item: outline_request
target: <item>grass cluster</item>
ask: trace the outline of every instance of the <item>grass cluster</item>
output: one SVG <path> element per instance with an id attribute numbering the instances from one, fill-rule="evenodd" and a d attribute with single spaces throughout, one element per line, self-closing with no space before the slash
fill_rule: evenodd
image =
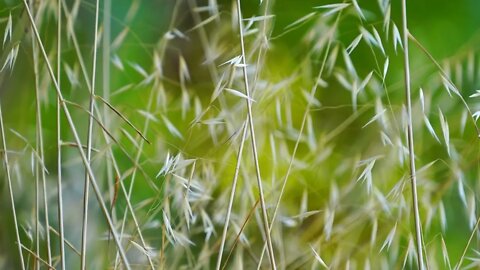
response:
<path id="1" fill-rule="evenodd" d="M 3 169 L 0 184 L 0 269 L 277 269 L 467 269 L 480 267 L 479 237 L 479 156 L 478 100 L 479 63 L 474 38 L 440 60 L 429 50 L 431 43 L 408 22 L 412 10 L 406 0 L 348 1 L 254 1 L 186 0 L 128 1 L 94 0 L 4 1 L 0 5 L 0 29 L 4 29 L 0 63 L 0 122 Z"/>

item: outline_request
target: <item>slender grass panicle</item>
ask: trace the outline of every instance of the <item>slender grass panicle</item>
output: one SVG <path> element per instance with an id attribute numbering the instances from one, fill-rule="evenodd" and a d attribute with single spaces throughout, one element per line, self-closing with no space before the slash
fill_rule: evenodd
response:
<path id="1" fill-rule="evenodd" d="M 0 3 L 0 24 L 2 43 L 0 54 L 0 118 L 2 171 L 0 177 L 0 269 L 439 269 L 477 269 L 480 264 L 478 233 L 480 222 L 478 195 L 480 102 L 477 15 L 480 2 L 462 0 L 429 4 L 412 1 L 299 1 L 265 0 L 256 1 L 182 0 L 128 1 L 86 0 L 30 1 Z"/>

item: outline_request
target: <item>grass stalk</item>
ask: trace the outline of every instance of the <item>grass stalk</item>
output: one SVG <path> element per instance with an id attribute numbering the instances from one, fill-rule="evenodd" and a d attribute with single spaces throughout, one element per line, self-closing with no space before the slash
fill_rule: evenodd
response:
<path id="1" fill-rule="evenodd" d="M 87 73 L 86 66 L 83 59 L 76 36 L 71 26 L 69 29 L 72 39 L 83 76 L 88 88 L 90 93 L 92 92 L 93 83 L 89 79 Z M 149 262 L 151 268 L 154 269 L 153 261 L 152 261 L 147 249 L 140 227 L 130 202 L 130 196 L 125 195 L 128 208 L 126 209 L 132 211 L 132 218 L 134 219 L 135 227 L 140 238 L 142 246 L 145 250 L 145 253 Z M 110 139 L 113 139 L 107 128 L 101 121 L 101 115 L 99 111 L 95 110 L 98 115 L 99 115 L 98 119 L 95 119 L 93 113 L 89 109 L 88 113 L 91 119 L 96 121 L 102 128 L 106 143 L 109 145 L 111 144 Z M 141 141 L 142 144 L 146 139 L 138 129 L 137 129 L 122 115 L 117 111 L 104 99 L 97 95 L 93 94 L 93 98 L 99 98 L 106 104 L 107 114 L 109 109 L 114 110 L 117 114 L 133 128 L 137 131 L 137 132 L 144 140 Z M 111 148 L 108 152 L 110 153 L 111 159 L 115 165 L 115 160 Z M 122 187 L 122 191 L 125 191 L 124 185 L 122 181 L 119 182 Z M 134 164 L 135 171 L 138 166 L 138 159 Z M 117 257 L 115 265 L 118 266 L 119 255 L 117 253 Z M 120 235 L 120 239 L 123 239 L 123 226 Z M 122 150 L 127 156 L 129 155 L 126 151 Z M 121 175 L 118 169 L 117 170 L 117 175 Z M 68 10 L 64 12 L 68 15 Z M 95 109 L 96 108 L 95 103 L 93 103 Z M 133 161 L 133 159 L 129 157 L 130 160 Z M 153 101 L 153 98 L 148 99 Z M 124 216 L 125 221 L 127 216 Z M 129 212 L 126 210 L 125 214 Z M 115 143 L 119 143 L 116 140 Z M 112 214 L 113 217 L 113 211 Z"/>
<path id="2" fill-rule="evenodd" d="M 84 62 L 83 58 L 72 24 L 67 24 L 70 26 L 68 30 L 71 37 L 74 47 L 79 63 L 82 74 L 88 89 L 91 94 L 92 84 L 88 76 L 86 66 Z M 98 95 L 94 95 L 94 98 L 99 98 L 107 105 L 105 109 L 108 111 L 108 108 L 112 110 L 116 113 L 125 121 L 145 140 L 147 140 L 138 129 L 132 125 L 129 121 L 104 99 Z M 98 119 L 93 118 L 98 124 L 102 127 L 104 135 L 106 136 L 107 144 L 111 144 L 110 143 L 107 137 L 114 139 L 109 132 L 107 127 L 102 124 L 101 119 L 100 113 L 96 110 L 98 115 L 99 115 Z M 73 104 L 75 105 L 88 113 L 92 118 L 94 113 L 91 113 L 83 108 L 77 104 Z M 122 150 L 127 156 L 132 162 L 134 160 L 129 157 L 127 152 L 122 149 Z M 123 239 L 123 228 L 120 234 L 120 239 Z M 134 162 L 136 171 L 138 165 L 138 161 Z M 116 265 L 118 265 L 119 257 L 117 253 Z M 69 14 L 68 10 L 64 9 L 64 11 L 68 16 Z M 114 217 L 114 213 L 112 210 L 112 218 Z M 115 143 L 119 143 L 116 140 Z M 113 195 L 111 195 L 113 201 Z M 137 226 L 137 232 L 139 229 Z"/>
<path id="3" fill-rule="evenodd" d="M 110 45 L 111 39 L 111 0 L 104 0 L 103 32 L 103 37 L 102 50 L 103 52 L 102 57 L 103 91 L 103 99 L 110 103 L 110 65 L 111 49 Z M 105 120 L 104 123 L 108 129 L 110 124 L 109 110 L 105 106 L 104 115 Z"/>
<path id="4" fill-rule="evenodd" d="M 109 227 L 114 237 L 118 250 L 126 268 L 130 269 L 128 261 L 115 228 L 110 217 L 108 209 L 107 209 L 93 172 L 90 166 L 85 153 L 82 148 L 82 144 L 72 118 L 69 110 L 66 104 L 52 68 L 47 55 L 40 36 L 29 7 L 26 0 L 23 0 L 24 6 L 30 21 L 31 26 L 35 34 L 35 38 L 40 48 L 44 60 L 47 66 L 48 71 L 55 88 L 57 94 L 61 101 L 62 109 L 65 115 L 70 128 L 72 132 L 83 163 L 90 177 L 90 181 L 95 192 L 96 196 Z"/>
<path id="5" fill-rule="evenodd" d="M 269 231 L 269 224 L 262 182 L 257 148 L 256 144 L 254 126 L 250 92 L 249 87 L 246 59 L 244 39 L 243 26 L 243 19 L 241 8 L 241 1 L 237 0 L 237 6 L 240 40 L 243 69 L 243 79 L 244 83 L 245 91 L 247 98 L 248 123 L 251 136 L 252 148 L 253 155 L 254 159 L 257 182 L 259 190 L 260 203 L 262 212 L 263 224 L 267 245 L 267 249 L 272 269 L 276 269 L 275 257 L 271 237 Z"/>
<path id="6" fill-rule="evenodd" d="M 49 228 L 50 226 L 49 220 L 48 201 L 47 202 L 48 197 L 47 193 L 46 180 L 45 169 L 42 164 L 45 164 L 44 160 L 43 132 L 42 118 L 40 89 L 39 82 L 38 52 L 34 42 L 32 43 L 33 61 L 35 91 L 36 119 L 36 150 L 39 156 L 40 160 L 37 159 L 36 166 L 36 178 L 37 184 L 40 178 L 41 179 L 42 187 L 42 191 L 43 203 L 45 219 L 45 228 Z M 45 230 L 47 250 L 47 261 L 50 266 L 52 263 L 52 256 L 51 247 L 50 234 L 49 230 Z M 37 251 L 39 257 L 41 256 L 39 251 Z M 33 39 L 33 32 L 32 37 Z M 38 183 L 37 186 L 38 189 Z"/>
<path id="7" fill-rule="evenodd" d="M 382 267 L 427 269 L 440 265 L 457 270 L 475 263 L 475 237 L 480 226 L 476 203 L 477 193 L 471 177 L 478 173 L 480 152 L 473 146 L 480 135 L 476 122 L 480 118 L 478 81 L 479 53 L 472 41 L 438 62 L 420 41 L 429 37 L 408 32 L 415 3 L 402 0 L 399 5 L 379 0 L 377 8 L 357 0 L 320 4 L 290 3 L 278 9 L 272 0 L 250 3 L 240 0 L 218 5 L 218 0 L 185 0 L 166 3 L 162 18 L 154 18 L 158 3 L 135 0 L 119 11 L 111 1 L 55 0 L 51 2 L 24 0 L 22 4 L 6 7 L 0 14 L 0 27 L 4 28 L 0 83 L 5 87 L 4 100 L 13 99 L 12 116 L 0 103 L 0 130 L 7 207 L 11 246 L 3 265 L 25 269 L 109 268 L 113 270 L 140 268 L 155 269 L 208 268 L 300 269 L 319 268 Z M 450 238 L 452 200 L 444 196 L 456 191 L 470 227 L 463 240 Z M 412 45 L 422 57 L 411 71 Z M 67 178 L 80 176 L 80 190 Z M 79 210 L 76 217 L 68 214 L 71 204 Z M 445 181 L 430 181 L 431 176 L 445 177 Z M 93 225 L 103 227 L 103 232 L 92 232 Z M 83 36 L 76 30 L 90 24 Z M 288 8 L 298 8 L 299 13 L 289 13 Z M 391 18 L 396 9 L 399 21 Z M 160 25 L 152 25 L 152 19 L 160 21 Z M 480 41 L 480 33 L 470 40 Z M 461 255 L 449 262 L 454 253 Z M 79 234 L 69 235 L 72 228 Z"/>
<path id="8" fill-rule="evenodd" d="M 455 270 L 459 270 L 463 263 L 464 258 L 465 260 L 466 254 L 467 252 L 471 243 L 472 242 L 475 235 L 478 230 L 480 223 L 480 217 L 478 217 L 474 227 L 464 248 L 458 262 L 455 266 L 454 268 Z"/>
<path id="9" fill-rule="evenodd" d="M 25 264 L 22 250 L 22 246 L 18 226 L 18 220 L 16 211 L 13 191 L 11 174 L 9 164 L 8 152 L 6 142 L 4 127 L 2 108 L 0 103 L 0 129 L 2 137 L 3 158 L 4 162 L 6 177 L 7 183 L 13 218 L 15 231 L 15 235 L 17 243 L 16 244 L 18 249 L 21 266 L 20 266 L 22 270 L 25 270 Z"/>
<path id="10" fill-rule="evenodd" d="M 98 29 L 99 13 L 99 0 L 97 0 L 95 10 L 95 26 L 94 35 L 93 54 L 92 73 L 90 94 L 89 109 L 88 131 L 87 138 L 87 151 L 86 153 L 88 162 L 91 166 L 92 145 L 93 137 L 92 139 L 93 127 L 93 111 L 95 99 L 94 100 L 96 81 L 96 70 Z M 88 173 L 85 173 L 83 208 L 82 236 L 81 261 L 81 269 L 85 270 L 86 268 L 87 237 L 88 219 L 89 185 L 90 180 Z"/>
<path id="11" fill-rule="evenodd" d="M 21 247 L 35 258 L 35 262 L 36 261 L 38 262 L 38 266 L 40 269 L 40 263 L 41 263 L 48 267 L 48 269 L 54 269 L 54 266 L 43 259 L 36 253 L 30 249 L 22 245 Z"/>
<path id="12" fill-rule="evenodd" d="M 33 269 L 41 270 L 40 269 L 40 264 L 39 264 L 37 259 L 34 258 L 39 257 L 40 257 L 41 250 L 40 249 L 40 204 L 39 199 L 40 201 L 40 196 L 39 191 L 40 193 L 39 183 L 38 170 L 36 170 L 35 175 L 35 194 L 34 205 L 35 211 L 34 215 L 35 223 L 34 229 L 35 227 L 35 251 L 37 252 L 38 256 L 34 256 L 33 265 Z M 29 4 L 33 6 L 32 1 L 31 0 Z M 34 48 L 34 45 L 32 45 L 32 48 Z M 34 52 L 34 56 L 35 58 L 35 54 Z"/>
<path id="13" fill-rule="evenodd" d="M 412 204 L 414 219 L 417 259 L 418 269 L 423 270 L 424 268 L 423 260 L 422 237 L 422 232 L 418 201 L 416 172 L 415 163 L 415 159 L 413 129 L 411 93 L 410 70 L 409 59 L 408 36 L 407 19 L 406 0 L 402 0 L 402 22 L 404 54 L 403 53 L 404 67 L 404 75 L 405 89 L 407 113 L 408 122 L 407 123 L 407 140 L 409 157 L 410 173 L 412 196 Z"/>
<path id="14" fill-rule="evenodd" d="M 238 152 L 234 175 L 232 182 L 231 190 L 227 209 L 227 213 L 225 219 L 224 227 L 223 229 L 221 242 L 217 259 L 216 270 L 220 270 L 221 268 L 222 258 L 226 240 L 232 210 L 237 186 L 237 182 L 241 163 L 243 150 L 245 142 L 247 137 L 248 125 L 248 120 L 244 122 L 242 136 Z"/>
<path id="15" fill-rule="evenodd" d="M 62 270 L 66 269 L 65 243 L 64 220 L 63 207 L 63 203 L 62 170 L 62 150 L 61 127 L 61 100 L 57 96 L 56 113 L 56 119 L 57 125 L 56 129 L 57 143 L 57 189 L 58 211 L 59 228 L 60 248 L 60 266 Z M 62 33 L 62 0 L 58 0 L 57 19 L 57 81 L 60 86 L 61 80 L 61 51 L 62 45 L 61 41 Z"/>
<path id="16" fill-rule="evenodd" d="M 248 124 L 248 115 L 244 122 L 241 140 L 237 156 L 237 159 L 233 178 L 231 188 L 229 200 L 227 208 L 227 214 L 225 218 L 224 226 L 222 234 L 221 242 L 217 259 L 216 269 L 220 270 L 221 266 L 222 258 L 227 236 L 228 229 L 230 221 L 233 204 L 237 187 L 238 176 L 241 164 L 243 150 L 245 142 L 247 138 Z M 262 31 L 260 34 L 260 47 L 257 59 L 255 77 L 253 82 L 252 91 L 252 95 L 255 91 L 260 72 L 259 68 L 262 62 L 264 54 L 266 50 L 267 44 L 263 44 L 263 42 L 267 42 L 267 21 L 264 21 L 262 27 Z M 267 0 L 265 4 L 265 9 L 264 16 L 267 17 L 270 5 L 269 4 L 270 0 Z"/>
<path id="17" fill-rule="evenodd" d="M 102 86 L 103 90 L 102 95 L 104 100 L 110 103 L 110 65 L 111 49 L 110 45 L 111 41 L 111 0 L 105 0 L 103 10 L 103 32 L 102 39 L 103 37 L 102 48 Z M 106 167 L 107 179 L 109 179 L 109 188 L 110 200 L 113 201 L 115 194 L 115 187 L 113 171 L 111 161 L 107 159 L 106 163 Z M 103 106 L 103 114 L 104 124 L 106 129 L 110 129 L 110 112 L 107 106 Z M 113 221 L 116 222 L 116 213 L 112 205 L 111 213 Z"/>

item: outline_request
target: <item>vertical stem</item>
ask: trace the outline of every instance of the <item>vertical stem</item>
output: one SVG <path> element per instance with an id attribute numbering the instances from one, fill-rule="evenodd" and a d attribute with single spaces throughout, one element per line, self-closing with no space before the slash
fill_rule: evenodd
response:
<path id="1" fill-rule="evenodd" d="M 269 224 L 262 183 L 258 158 L 258 154 L 255 137 L 253 118 L 252 113 L 250 92 L 249 87 L 247 70 L 245 49 L 243 31 L 243 22 L 241 8 L 241 1 L 237 0 L 237 8 L 239 24 L 240 39 L 242 55 L 243 73 L 245 90 L 247 97 L 248 123 L 251 136 L 252 148 L 254 159 L 256 172 L 257 184 L 258 184 L 260 201 L 262 213 L 264 231 L 266 238 L 267 245 L 267 249 L 272 269 L 276 269 L 276 265 L 275 260 L 273 247 L 269 230 Z"/>
<path id="2" fill-rule="evenodd" d="M 225 221 L 219 252 L 217 260 L 216 270 L 220 270 L 221 266 L 222 258 L 228 230 L 233 204 L 234 199 L 237 186 L 239 170 L 240 170 L 241 160 L 243 152 L 244 145 L 246 140 L 248 128 L 247 129 L 248 122 L 248 118 L 244 123 L 242 136 L 239 149 L 237 156 L 237 160 L 231 190 Z"/>
<path id="3" fill-rule="evenodd" d="M 3 116 L 1 108 L 1 103 L 0 106 L 0 127 L 2 138 L 3 156 L 6 173 L 7 182 L 12 210 L 13 219 L 14 221 L 15 233 L 20 260 L 22 270 L 25 270 L 25 265 L 22 251 L 22 247 L 19 234 L 17 217 L 16 214 L 14 198 L 12 184 L 7 151 L 5 135 L 4 129 Z"/>
<path id="4" fill-rule="evenodd" d="M 40 91 L 39 86 L 38 75 L 38 59 L 37 52 L 36 48 L 33 42 L 32 46 L 34 57 L 34 67 L 36 102 L 36 139 L 37 141 L 36 150 L 39 155 L 40 159 L 36 163 L 37 184 L 40 177 L 42 181 L 43 202 L 44 206 L 45 224 L 45 229 L 47 249 L 47 261 L 49 265 L 52 265 L 52 259 L 50 239 L 50 232 L 49 230 L 50 226 L 49 222 L 48 199 L 46 183 L 45 166 L 44 158 L 43 135 L 43 130 L 41 110 Z M 40 257 L 40 254 L 37 255 Z"/>
<path id="5" fill-rule="evenodd" d="M 43 130 L 41 109 L 39 77 L 38 58 L 38 52 L 35 43 L 32 43 L 33 64 L 34 74 L 35 99 L 36 113 L 36 150 L 39 156 L 40 160 L 36 160 L 36 198 L 36 208 L 37 222 L 39 223 L 40 208 L 39 203 L 39 193 L 40 177 L 42 182 L 42 190 L 45 224 L 45 230 L 47 250 L 47 256 L 48 264 L 51 265 L 52 261 L 50 234 L 49 228 L 50 228 L 49 220 L 48 199 L 46 183 L 46 178 L 44 164 Z M 39 245 L 37 241 L 37 254 L 39 258 L 41 257 Z M 34 37 L 33 32 L 32 34 L 32 40 Z"/>
<path id="6" fill-rule="evenodd" d="M 413 137 L 411 96 L 410 79 L 409 54 L 408 47 L 408 34 L 407 21 L 406 0 L 402 0 L 402 17 L 404 52 L 404 65 L 405 87 L 406 101 L 408 121 L 407 126 L 407 140 L 409 153 L 410 171 L 412 195 L 412 206 L 414 214 L 415 231 L 416 239 L 417 263 L 420 270 L 424 269 L 423 261 L 422 240 L 422 236 L 418 202 L 417 187 L 415 163 L 414 142 Z"/>
<path id="7" fill-rule="evenodd" d="M 61 142 L 61 109 L 60 100 L 57 96 L 57 108 L 56 113 L 57 129 L 56 133 L 57 137 L 57 186 L 58 208 L 59 229 L 60 239 L 60 259 L 61 269 L 64 270 L 66 269 L 65 254 L 65 243 L 64 226 L 63 205 L 62 182 L 62 157 L 61 153 L 62 149 Z M 62 23 L 61 14 L 62 4 L 62 0 L 58 0 L 57 21 L 58 19 L 57 40 L 57 78 L 58 84 L 60 84 L 61 72 L 61 33 L 62 29 L 61 25 Z"/>
<path id="8" fill-rule="evenodd" d="M 104 0 L 104 11 L 103 26 L 104 30 L 103 37 L 103 52 L 102 57 L 103 81 L 103 98 L 108 102 L 110 102 L 110 57 L 111 51 L 110 53 L 111 31 L 111 0 Z M 109 111 L 106 107 L 104 114 L 105 120 L 104 124 L 107 129 L 109 126 L 109 121 L 108 113 Z"/>
<path id="9" fill-rule="evenodd" d="M 103 34 L 102 55 L 102 77 L 103 99 L 110 103 L 110 57 L 111 27 L 111 0 L 104 0 L 103 19 L 103 28 L 104 30 Z M 115 177 L 113 174 L 112 162 L 107 159 L 106 162 L 106 168 L 107 178 L 110 182 L 109 183 L 109 192 L 112 203 L 114 199 Z M 110 112 L 108 106 L 103 106 L 103 113 L 104 125 L 107 130 L 111 129 L 110 128 Z M 116 215 L 114 205 L 112 205 L 111 210 L 112 219 L 116 222 Z"/>
<path id="10" fill-rule="evenodd" d="M 40 256 L 40 230 L 39 232 L 40 227 L 40 223 L 39 216 L 40 216 L 39 211 L 39 181 L 38 174 L 36 174 L 35 179 L 35 231 L 35 246 L 36 244 L 35 250 L 38 255 L 39 258 Z M 40 264 L 36 258 L 37 257 L 33 257 L 33 269 L 41 270 L 40 269 Z"/>
<path id="11" fill-rule="evenodd" d="M 90 93 L 89 114 L 88 128 L 87 143 L 87 150 L 86 154 L 87 162 L 91 165 L 92 144 L 93 122 L 93 114 L 94 102 L 96 74 L 97 47 L 98 30 L 99 10 L 99 0 L 96 1 L 95 24 L 94 36 L 93 53 L 93 65 L 92 70 L 91 89 Z M 86 269 L 86 247 L 87 237 L 88 215 L 89 182 L 90 182 L 88 173 L 85 173 L 83 209 L 82 241 L 81 258 L 81 269 L 84 270 Z"/>
<path id="12" fill-rule="evenodd" d="M 34 212 L 35 220 L 35 227 L 34 225 L 35 231 L 35 250 L 37 253 L 39 257 L 40 255 L 40 241 L 39 222 L 40 224 L 39 217 L 39 181 L 38 174 L 36 174 L 35 177 L 35 198 L 34 202 L 35 214 Z M 35 269 L 39 270 L 40 268 L 40 264 L 38 263 L 36 258 L 34 256 L 33 261 L 33 269 Z M 30 0 L 30 5 L 32 5 L 32 1 Z M 25 1 L 25 5 L 27 5 L 26 3 Z"/>
<path id="13" fill-rule="evenodd" d="M 234 198 L 235 196 L 240 168 L 244 145 L 247 137 L 248 125 L 248 116 L 244 123 L 243 128 L 242 136 L 238 153 L 237 154 L 237 159 L 236 164 L 231 190 L 223 232 L 217 260 L 217 264 L 216 269 L 220 270 L 221 266 L 222 258 L 227 236 L 233 205 Z M 266 50 L 267 44 L 263 44 L 267 41 L 267 19 L 265 19 L 262 26 L 262 30 L 259 36 L 260 41 L 259 50 L 256 66 L 255 77 L 253 82 L 252 91 L 252 95 L 254 91 L 255 91 L 260 72 L 259 70 L 263 59 L 264 53 Z M 267 17 L 269 10 L 269 0 L 266 0 L 264 14 L 265 17 Z M 264 245 L 264 249 L 262 251 L 262 255 L 263 255 L 267 245 Z M 272 224 L 270 224 L 271 229 Z"/>
<path id="14" fill-rule="evenodd" d="M 54 86 L 56 93 L 60 100 L 60 103 L 68 124 L 73 135 L 75 143 L 83 163 L 87 170 L 91 184 L 97 198 L 100 207 L 115 241 L 118 251 L 126 269 L 131 269 L 125 251 L 122 246 L 119 236 L 110 216 L 101 192 L 96 180 L 95 176 L 87 159 L 80 139 L 72 117 L 63 97 L 60 87 L 54 73 L 38 30 L 29 7 L 26 0 L 22 0 L 26 11 L 33 31 L 35 35 L 35 39 L 39 46 L 49 74 Z"/>

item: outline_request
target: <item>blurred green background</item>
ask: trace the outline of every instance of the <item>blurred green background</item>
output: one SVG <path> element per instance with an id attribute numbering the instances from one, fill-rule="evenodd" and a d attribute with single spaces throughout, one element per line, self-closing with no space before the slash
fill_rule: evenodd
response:
<path id="1" fill-rule="evenodd" d="M 372 268 L 416 268 L 409 245 L 413 232 L 405 135 L 403 49 L 394 47 L 393 24 L 401 31 L 401 1 L 357 1 L 366 19 L 361 18 L 350 0 L 346 9 L 325 17 L 328 9 L 317 8 L 333 1 L 242 1 L 243 18 L 262 16 L 267 2 L 274 17 L 267 19 L 269 45 L 262 62 L 257 62 L 263 20 L 253 23 L 250 29 L 258 29 L 245 37 L 249 77 L 254 93 L 253 111 L 263 179 L 270 219 L 296 142 L 310 91 L 314 85 L 325 53 L 329 54 L 321 85 L 314 96 L 319 103 L 311 107 L 272 235 L 282 269 L 304 269 L 318 267 L 309 246 L 317 247 L 330 268 L 365 268 L 368 260 Z M 224 63 L 240 54 L 237 16 L 233 1 L 175 1 L 171 0 L 112 2 L 110 52 L 105 65 L 103 35 L 98 46 L 97 91 L 100 96 L 107 94 L 110 103 L 151 141 L 145 144 L 132 127 L 100 101 L 96 101 L 104 119 L 110 119 L 108 129 L 119 143 L 106 144 L 101 127 L 95 126 L 93 167 L 108 205 L 112 202 L 116 176 L 133 188 L 131 200 L 147 240 L 160 265 L 172 269 L 214 268 L 217 256 L 246 108 L 244 99 L 223 91 L 216 100 L 212 98 L 218 85 L 244 92 L 241 69 Z M 414 131 L 421 214 L 425 249 L 432 269 L 444 269 L 442 243 L 444 238 L 453 267 L 460 257 L 478 216 L 479 151 L 476 130 L 461 99 L 445 89 L 445 82 L 434 63 L 414 42 L 410 42 Z M 33 249 L 35 240 L 34 195 L 39 163 L 33 150 L 37 147 L 35 100 L 41 100 L 44 163 L 47 170 L 49 214 L 52 227 L 57 228 L 56 179 L 57 171 L 56 96 L 43 59 L 39 56 L 39 98 L 35 94 L 35 80 L 31 30 L 21 1 L 0 1 L 0 29 L 8 29 L 8 19 L 11 14 L 14 37 L 4 42 L 1 60 L 5 60 L 13 44 L 20 44 L 15 64 L 0 73 L 0 94 L 12 172 L 14 194 L 22 242 Z M 410 32 L 439 63 L 474 114 L 480 107 L 476 98 L 469 98 L 479 86 L 480 72 L 477 50 L 480 39 L 480 2 L 472 0 L 407 1 L 408 27 Z M 79 105 L 69 105 L 82 141 L 86 143 L 89 94 L 68 27 L 70 17 L 89 77 L 93 63 L 95 2 L 83 1 L 64 1 L 69 12 L 78 4 L 78 15 L 63 13 L 61 89 L 66 99 Z M 81 217 L 84 171 L 77 149 L 67 144 L 74 141 L 66 120 L 62 118 L 63 157 L 65 225 L 67 238 L 76 246 L 80 247 Z M 239 229 L 258 195 L 250 142 L 245 145 L 239 189 L 234 205 L 234 225 L 225 250 L 232 246 Z M 92 192 L 90 200 L 89 268 L 107 268 L 115 258 L 113 241 L 104 241 L 107 229 Z M 18 255 L 6 179 L 3 174 L 0 183 L 0 268 L 16 269 Z M 33 9 L 50 62 L 56 63 L 57 22 L 56 1 L 33 1 Z M 256 265 L 263 243 L 260 225 L 250 221 L 245 228 L 246 237 L 228 267 L 250 269 Z M 385 52 L 363 39 L 349 55 L 357 74 L 352 74 L 343 52 L 361 32 L 361 28 L 371 32 L 377 30 Z M 191 202 L 196 220 L 187 228 L 182 198 L 191 171 L 199 193 Z M 167 245 L 164 212 L 193 245 Z M 352 104 L 352 92 L 346 89 L 341 78 L 360 84 L 372 72 L 372 77 L 358 95 L 356 109 Z M 125 196 L 117 195 L 112 214 L 119 225 L 127 206 Z M 173 155 L 186 164 L 184 168 L 158 175 Z M 377 159 L 371 173 L 373 189 L 367 187 L 369 180 L 358 180 L 372 156 Z M 68 265 L 72 267 L 79 265 L 79 257 L 70 250 L 66 253 Z M 428 117 L 439 138 L 438 143 L 425 126 L 424 117 Z M 100 0 L 100 35 L 104 34 L 104 2 Z M 476 236 L 467 255 L 477 258 L 478 240 Z M 450 146 L 446 142 L 441 115 L 448 121 Z M 393 228 L 395 237 L 389 250 L 382 248 Z M 129 255 L 142 266 L 141 253 L 130 248 Z M 387 29 L 382 5 L 389 6 L 390 19 Z M 134 234 L 135 227 L 129 216 L 126 227 L 129 234 Z M 207 237 L 208 220 L 212 221 L 215 234 Z M 112 154 L 122 175 L 112 172 Z M 58 237 L 52 233 L 52 249 L 58 249 Z M 333 31 L 331 46 L 327 49 L 328 31 Z M 335 216 L 329 236 L 329 214 Z M 388 71 L 383 79 L 385 61 L 388 57 Z M 420 87 L 426 104 L 422 111 Z M 299 218 L 306 211 L 313 211 L 311 215 Z M 134 165 L 138 151 L 139 165 Z M 263 266 L 268 267 L 268 260 L 264 258 Z M 405 267 L 404 257 L 410 258 Z"/>

